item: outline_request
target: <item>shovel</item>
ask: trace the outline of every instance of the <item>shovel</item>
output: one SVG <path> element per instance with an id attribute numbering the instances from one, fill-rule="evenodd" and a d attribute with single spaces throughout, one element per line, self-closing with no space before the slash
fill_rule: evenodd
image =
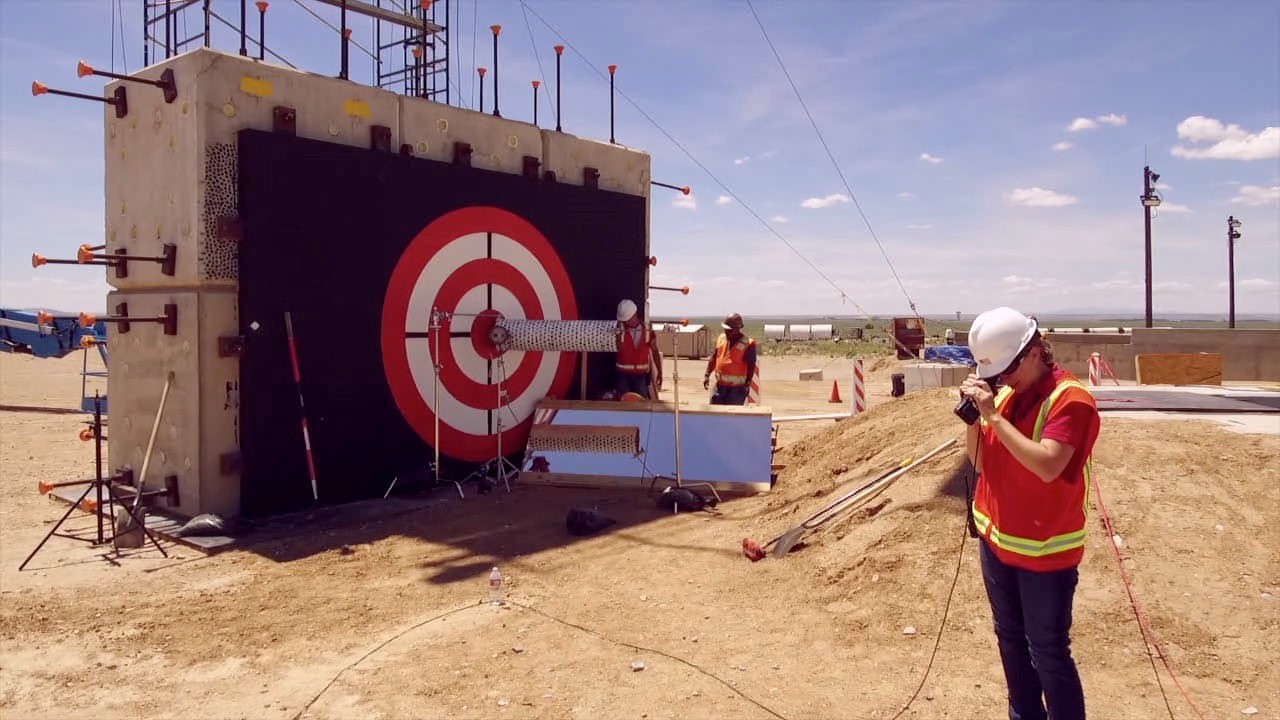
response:
<path id="1" fill-rule="evenodd" d="M 794 546 L 807 531 L 817 529 L 853 506 L 862 504 L 876 497 L 909 471 L 957 443 L 952 438 L 914 462 L 904 461 L 903 465 L 886 473 L 857 489 L 839 498 L 798 525 L 769 543 L 774 545 L 772 553 L 775 558 L 787 555 Z"/>

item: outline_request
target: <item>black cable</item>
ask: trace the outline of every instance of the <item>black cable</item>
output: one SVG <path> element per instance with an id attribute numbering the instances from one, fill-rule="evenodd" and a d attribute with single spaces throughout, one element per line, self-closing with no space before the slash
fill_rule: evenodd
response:
<path id="1" fill-rule="evenodd" d="M 753 217 L 834 289 L 842 300 L 852 303 L 856 309 L 868 318 L 875 320 L 873 316 L 864 309 L 824 272 L 804 255 L 769 223 L 755 211 L 669 133 L 623 91 L 615 88 L 616 92 L 634 108 L 727 194 L 733 198 Z M 607 76 L 545 19 L 527 4 L 526 0 L 520 0 L 520 4 L 524 7 L 575 53 L 603 80 L 608 81 Z"/>
<path id="2" fill-rule="evenodd" d="M 615 640 L 589 628 L 567 621 L 537 608 L 513 601 L 507 600 L 505 604 L 532 612 L 560 624 L 594 636 L 612 644 L 641 652 L 657 655 L 680 663 L 718 682 L 736 694 L 778 720 L 787 720 L 784 716 L 760 702 L 755 700 L 715 674 L 687 660 L 663 651 L 622 641 Z M 293 716 L 293 720 L 299 720 L 322 695 L 326 692 L 348 671 L 352 669 L 374 654 L 412 631 L 434 622 L 464 611 L 481 607 L 486 607 L 488 603 L 476 603 L 458 607 L 430 617 L 412 625 L 378 644 L 353 662 L 343 668 Z"/>
<path id="3" fill-rule="evenodd" d="M 961 541 L 957 555 L 955 572 L 944 607 L 941 623 L 937 632 L 934 645 L 924 673 L 919 684 L 906 703 L 890 720 L 896 720 L 904 714 L 916 699 L 923 688 L 931 671 L 941 641 L 948 617 L 949 611 L 960 574 L 964 552 L 964 548 L 968 538 L 968 527 L 962 534 Z"/>
<path id="4" fill-rule="evenodd" d="M 528 17 L 528 12 L 523 2 L 521 4 L 522 14 L 530 40 L 531 46 L 539 71 L 539 78 L 541 81 L 541 87 L 546 97 L 548 107 L 552 107 L 552 98 L 547 84 L 545 78 L 545 74 L 537 48 L 531 24 Z"/>
<path id="5" fill-rule="evenodd" d="M 764 25 L 750 0 L 745 0 L 761 31 L 763 36 L 795 94 L 801 106 L 809 120 L 819 140 L 863 221 L 885 260 L 905 296 L 912 311 L 918 315 L 916 305 L 910 296 L 869 220 L 824 138 L 797 87 L 772 41 Z"/>

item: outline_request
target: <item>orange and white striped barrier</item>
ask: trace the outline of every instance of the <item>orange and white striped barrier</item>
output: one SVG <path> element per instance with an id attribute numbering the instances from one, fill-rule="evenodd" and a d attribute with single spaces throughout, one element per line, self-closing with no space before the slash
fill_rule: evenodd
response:
<path id="1" fill-rule="evenodd" d="M 866 411 L 865 373 L 863 359 L 860 357 L 854 359 L 853 374 L 853 389 L 851 413 L 855 415 Z"/>
<path id="2" fill-rule="evenodd" d="M 1104 373 L 1118 386 L 1120 384 L 1113 370 L 1105 358 L 1099 352 L 1092 352 L 1088 362 L 1088 371 L 1089 381 L 1091 386 L 1100 386 L 1102 383 L 1102 377 Z"/>
<path id="3" fill-rule="evenodd" d="M 758 360 L 749 384 L 749 388 L 747 404 L 760 404 L 760 382 L 761 372 Z"/>

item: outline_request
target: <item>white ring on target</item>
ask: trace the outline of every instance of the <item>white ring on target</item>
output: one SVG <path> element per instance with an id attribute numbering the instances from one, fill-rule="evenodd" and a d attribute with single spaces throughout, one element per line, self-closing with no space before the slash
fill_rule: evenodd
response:
<path id="1" fill-rule="evenodd" d="M 539 304 L 543 319 L 561 320 L 560 301 L 551 278 L 533 253 L 511 238 L 500 234 L 470 233 L 449 242 L 436 253 L 422 270 L 411 292 L 404 331 L 421 333 L 430 328 L 430 315 L 442 286 L 464 263 L 488 257 L 507 263 L 516 269 L 532 289 Z M 462 402 L 442 383 L 440 389 L 440 406 L 436 408 L 434 394 L 435 371 L 432 358 L 432 342 L 425 338 L 405 339 L 410 373 L 424 403 L 448 425 L 468 435 L 485 436 L 497 433 L 497 422 L 490 428 L 490 412 L 500 412 L 503 430 L 511 429 L 531 416 L 536 404 L 550 390 L 561 360 L 557 352 L 542 353 L 533 380 L 523 392 L 509 397 L 507 408 L 494 411 L 475 408 Z M 449 341 L 459 369 L 474 381 L 487 384 L 488 361 L 477 354 L 469 337 L 452 339 L 442 336 L 441 342 Z M 525 314 L 510 290 L 494 284 L 494 303 L 509 307 L 518 316 Z M 507 381 L 519 366 L 524 353 L 505 353 L 506 377 L 502 378 L 505 390 Z M 444 324 L 448 332 L 470 331 L 472 317 L 456 317 Z M 472 313 L 472 290 L 468 290 L 452 312 Z M 501 372 L 495 361 L 494 372 Z M 496 397 L 496 382 L 492 389 Z"/>

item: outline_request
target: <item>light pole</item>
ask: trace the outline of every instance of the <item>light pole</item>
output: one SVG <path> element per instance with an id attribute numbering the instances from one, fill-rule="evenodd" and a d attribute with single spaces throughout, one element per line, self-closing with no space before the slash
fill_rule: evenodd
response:
<path id="1" fill-rule="evenodd" d="M 1151 209 L 1161 204 L 1161 199 L 1153 190 L 1153 186 L 1158 182 L 1160 175 L 1152 171 L 1149 166 L 1144 166 L 1144 191 L 1140 199 L 1144 209 L 1145 223 L 1145 327 L 1149 328 L 1153 327 L 1152 278 Z"/>
<path id="2" fill-rule="evenodd" d="M 1241 225 L 1240 221 L 1232 216 L 1228 216 L 1227 223 L 1228 257 L 1229 265 L 1229 328 L 1235 328 L 1235 301 L 1234 258 L 1234 243 L 1242 236 L 1238 229 Z"/>

